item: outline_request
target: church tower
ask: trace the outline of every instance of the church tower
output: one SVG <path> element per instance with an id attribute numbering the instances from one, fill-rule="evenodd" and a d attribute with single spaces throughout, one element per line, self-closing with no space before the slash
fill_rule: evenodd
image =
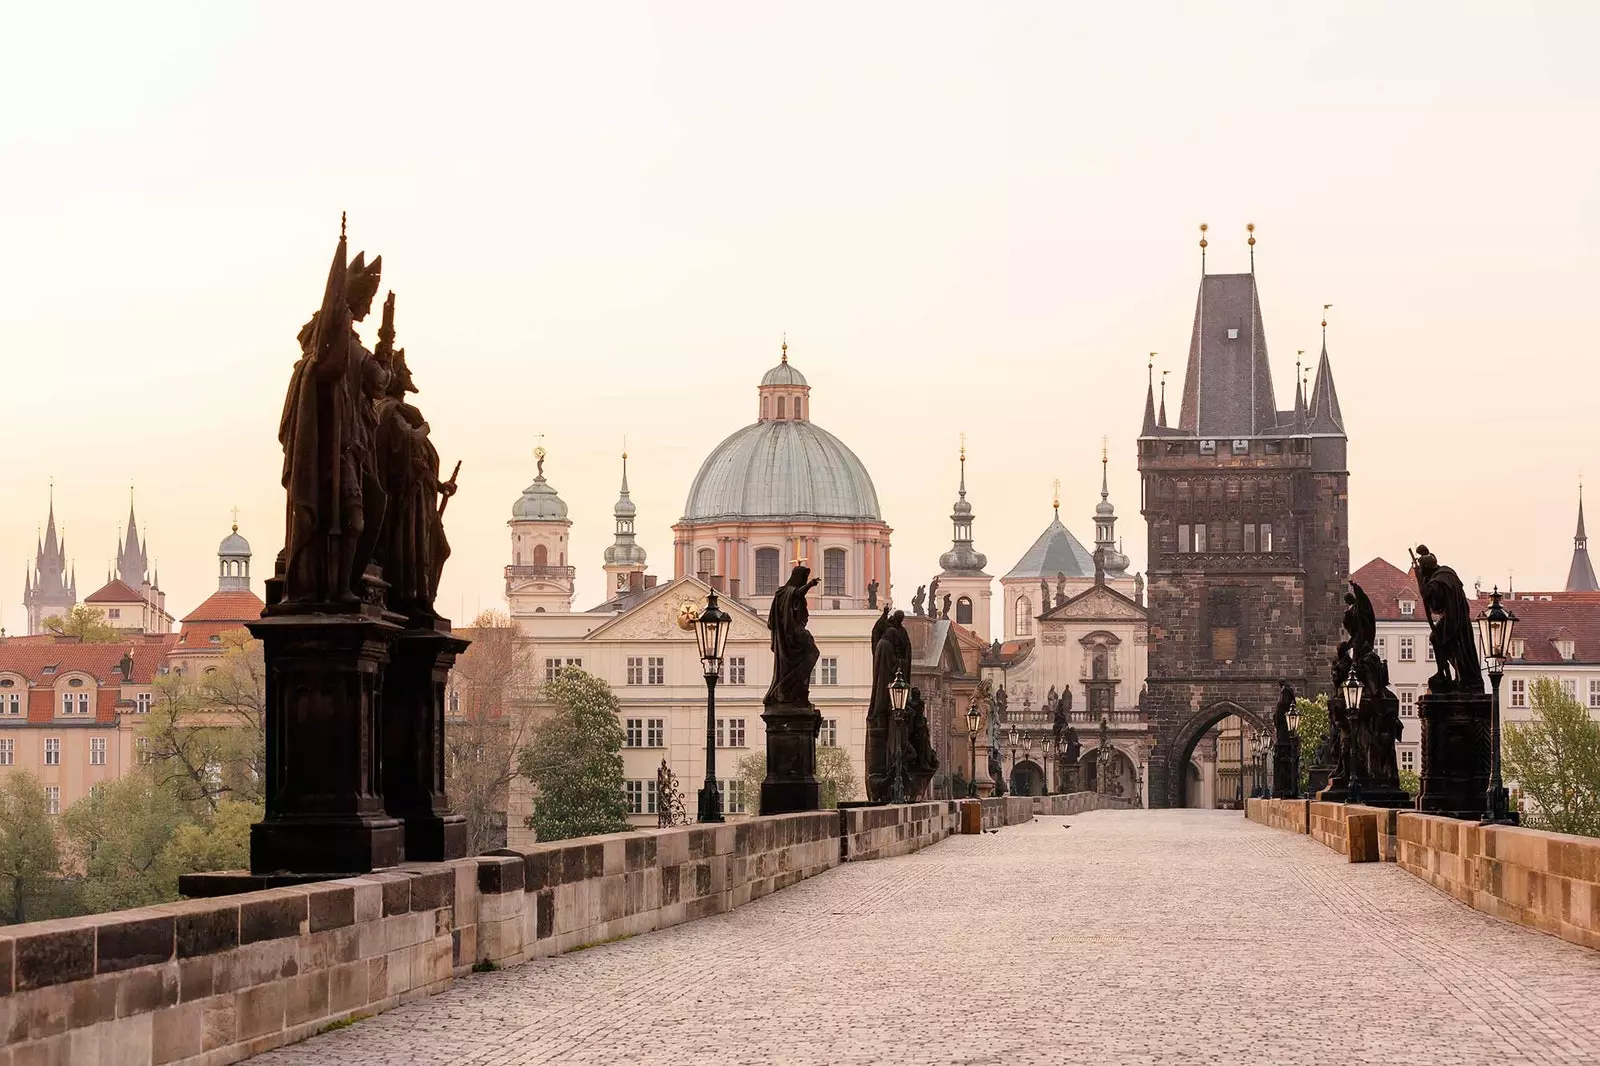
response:
<path id="1" fill-rule="evenodd" d="M 37 545 L 35 565 L 25 575 L 24 601 L 27 617 L 27 631 L 30 636 L 44 633 L 43 620 L 53 616 L 65 616 L 78 601 L 75 582 L 75 568 L 69 573 L 63 537 L 59 538 L 53 511 L 53 493 L 52 489 L 46 531 L 43 538 Z"/>
<path id="2" fill-rule="evenodd" d="M 1118 548 L 1115 535 L 1116 516 L 1114 507 L 1109 500 L 1108 477 L 1108 443 L 1102 439 L 1102 484 L 1100 503 L 1095 506 L 1095 571 L 1097 584 L 1104 584 L 1108 579 L 1125 579 L 1130 560 Z"/>
<path id="3" fill-rule="evenodd" d="M 219 571 L 218 591 L 250 591 L 250 565 L 252 554 L 248 541 L 240 535 L 237 520 L 237 508 L 230 534 L 222 540 L 218 548 Z"/>
<path id="4" fill-rule="evenodd" d="M 940 557 L 941 572 L 938 579 L 941 596 L 946 593 L 952 597 L 951 620 L 970 629 L 986 642 L 992 640 L 992 577 L 985 572 L 986 556 L 973 547 L 973 506 L 966 500 L 965 475 L 965 447 L 963 442 L 960 451 L 960 468 L 958 497 L 952 508 L 953 541 L 951 549 Z M 942 617 L 942 604 L 931 605 L 932 613 Z"/>
<path id="5" fill-rule="evenodd" d="M 1150 755 L 1149 792 L 1151 806 L 1183 806 L 1194 745 L 1218 720 L 1235 714 L 1267 729 L 1282 677 L 1306 697 L 1324 688 L 1339 632 L 1342 600 L 1349 578 L 1347 440 L 1326 346 L 1326 334 L 1311 393 L 1288 410 L 1277 410 L 1253 261 L 1250 273 L 1208 274 L 1202 270 L 1178 424 L 1172 428 L 1153 415 L 1154 397 L 1148 389 L 1138 455 L 1148 539 L 1149 670 L 1145 708 L 1158 743 Z"/>
<path id="6" fill-rule="evenodd" d="M 1582 489 L 1580 483 L 1576 533 L 1574 539 L 1574 551 L 1565 590 L 1569 592 L 1584 591 L 1600 591 L 1600 587 L 1588 554 L 1583 508 Z"/>
<path id="7" fill-rule="evenodd" d="M 619 498 L 613 510 L 615 522 L 615 541 L 604 552 L 607 597 L 613 597 L 628 591 L 634 573 L 643 574 L 646 564 L 646 552 L 635 540 L 636 507 L 631 501 L 627 477 L 627 455 L 625 451 L 622 455 L 622 477 Z"/>
<path id="8" fill-rule="evenodd" d="M 574 597 L 575 569 L 567 560 L 571 524 L 567 506 L 543 475 L 547 451 L 541 446 L 535 449 L 537 475 L 514 505 L 510 522 L 513 560 L 505 569 L 506 591 L 510 614 L 513 618 L 538 613 L 567 613 L 571 611 Z"/>

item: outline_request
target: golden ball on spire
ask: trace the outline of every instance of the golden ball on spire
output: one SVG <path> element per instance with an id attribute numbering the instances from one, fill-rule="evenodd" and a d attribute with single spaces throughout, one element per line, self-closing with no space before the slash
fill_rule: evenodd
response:
<path id="1" fill-rule="evenodd" d="M 1247 242 L 1249 246 L 1253 247 L 1256 242 L 1256 240 L 1253 234 L 1256 226 L 1252 223 L 1247 223 L 1247 231 L 1250 235 Z"/>

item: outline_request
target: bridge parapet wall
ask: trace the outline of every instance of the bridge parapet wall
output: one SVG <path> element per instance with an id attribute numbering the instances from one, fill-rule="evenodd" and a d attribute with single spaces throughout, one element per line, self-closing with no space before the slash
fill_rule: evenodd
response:
<path id="1" fill-rule="evenodd" d="M 937 842 L 957 831 L 957 808 L 954 802 L 941 800 L 914 804 L 847 808 L 839 811 L 844 861 L 862 861 L 908 854 Z"/>

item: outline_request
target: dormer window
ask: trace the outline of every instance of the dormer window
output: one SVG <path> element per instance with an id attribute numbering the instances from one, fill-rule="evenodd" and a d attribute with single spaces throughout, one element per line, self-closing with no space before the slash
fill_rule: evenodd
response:
<path id="1" fill-rule="evenodd" d="M 1411 600 L 1399 600 L 1398 605 L 1400 614 L 1404 617 L 1412 617 L 1414 614 L 1415 602 Z"/>
<path id="2" fill-rule="evenodd" d="M 54 675 L 57 670 L 57 665 L 51 664 L 52 665 L 47 665 L 42 668 L 42 673 L 47 676 Z"/>
<path id="3" fill-rule="evenodd" d="M 1519 660 L 1525 658 L 1525 641 L 1523 638 L 1513 637 L 1510 643 L 1509 651 L 1511 658 Z"/>
<path id="4" fill-rule="evenodd" d="M 1557 649 L 1561 659 L 1571 661 L 1575 656 L 1575 641 L 1568 639 L 1556 640 Z"/>
<path id="5" fill-rule="evenodd" d="M 1199 454 L 1204 455 L 1216 455 L 1217 442 L 1213 439 L 1204 439 L 1199 442 Z"/>
<path id="6" fill-rule="evenodd" d="M 1250 443 L 1248 439 L 1234 439 L 1232 442 L 1232 453 L 1236 455 L 1245 455 L 1249 454 L 1250 448 Z"/>

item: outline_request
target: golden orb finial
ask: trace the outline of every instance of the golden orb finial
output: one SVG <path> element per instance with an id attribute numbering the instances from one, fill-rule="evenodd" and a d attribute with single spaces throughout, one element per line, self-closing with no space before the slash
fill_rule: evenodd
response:
<path id="1" fill-rule="evenodd" d="M 1208 246 L 1208 242 L 1206 238 L 1206 234 L 1209 228 L 1207 223 L 1202 222 L 1199 227 L 1201 235 L 1199 243 L 1200 248 L 1204 249 Z"/>
<path id="2" fill-rule="evenodd" d="M 1250 235 L 1247 242 L 1249 246 L 1253 247 L 1256 242 L 1254 235 L 1255 225 L 1252 223 L 1247 223 L 1247 231 Z"/>

